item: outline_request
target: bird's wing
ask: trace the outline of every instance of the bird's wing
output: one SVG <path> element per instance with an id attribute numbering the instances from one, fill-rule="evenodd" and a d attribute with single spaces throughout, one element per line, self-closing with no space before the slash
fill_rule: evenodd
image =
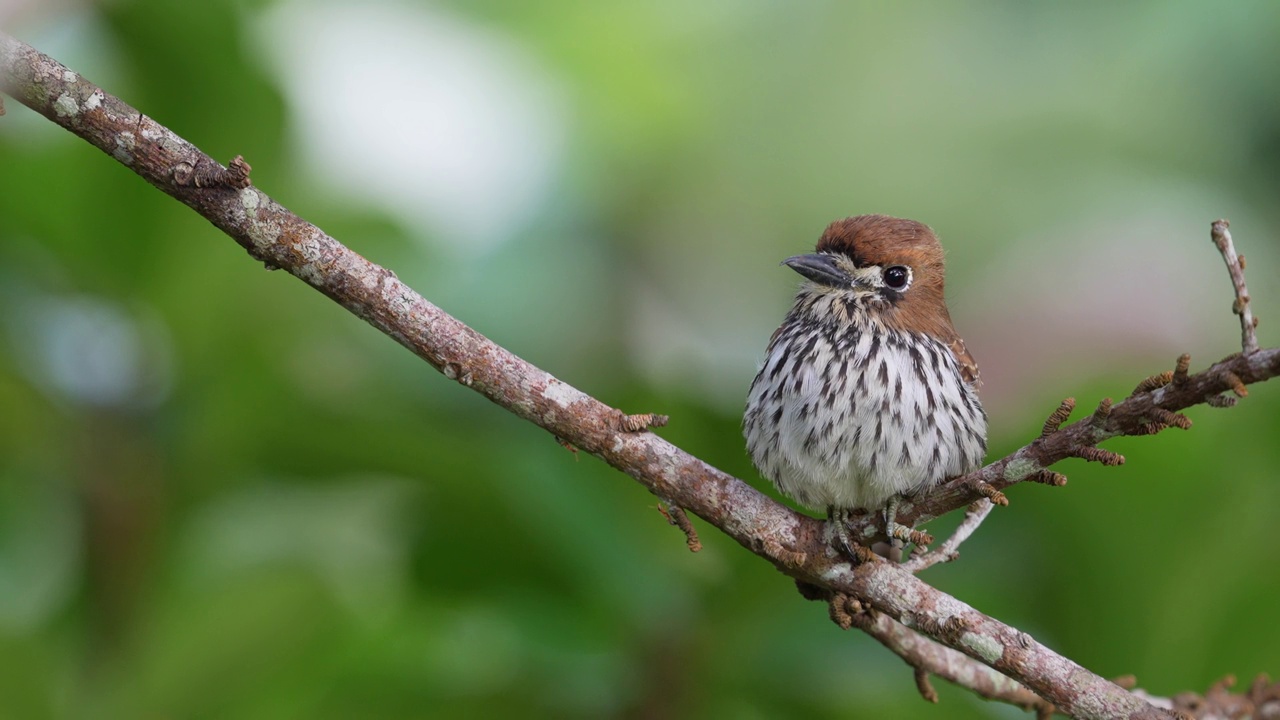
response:
<path id="1" fill-rule="evenodd" d="M 969 352 L 964 342 L 960 337 L 956 336 L 949 344 L 950 349 L 954 355 L 959 366 L 961 375 L 965 381 L 975 386 L 979 383 L 980 377 L 979 371 L 976 363 L 972 356 Z"/>

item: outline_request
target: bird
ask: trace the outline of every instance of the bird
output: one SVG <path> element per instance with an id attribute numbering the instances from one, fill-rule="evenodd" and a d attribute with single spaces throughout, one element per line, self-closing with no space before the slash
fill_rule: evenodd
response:
<path id="1" fill-rule="evenodd" d="M 979 368 L 953 325 L 944 297 L 944 250 L 932 229 L 917 221 L 881 215 L 862 215 L 835 221 L 824 230 L 813 253 L 793 256 L 781 261 L 804 278 L 791 307 L 768 343 L 763 362 L 749 389 L 742 427 L 752 463 L 780 492 L 807 508 L 826 511 L 830 541 L 846 553 L 856 556 L 848 525 L 856 510 L 884 512 L 885 529 L 899 558 L 912 530 L 895 522 L 901 498 L 921 495 L 946 480 L 980 468 L 986 453 L 987 417 L 978 396 Z"/>

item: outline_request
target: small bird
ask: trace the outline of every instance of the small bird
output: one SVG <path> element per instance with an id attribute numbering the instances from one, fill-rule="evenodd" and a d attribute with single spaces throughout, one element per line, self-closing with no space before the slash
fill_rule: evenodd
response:
<path id="1" fill-rule="evenodd" d="M 782 262 L 806 278 L 781 326 L 771 336 L 764 363 L 751 385 L 744 417 L 744 433 L 753 464 L 783 493 L 806 507 L 826 510 L 833 533 L 844 552 L 853 554 L 848 524 L 853 509 L 884 510 L 886 534 L 893 539 L 897 557 L 912 530 L 895 522 L 899 498 L 927 491 L 943 481 L 979 468 L 986 453 L 986 415 L 977 396 L 978 368 L 952 324 L 944 298 L 944 260 L 942 247 L 931 228 L 918 222 L 881 215 L 862 215 L 832 222 L 822 234 L 814 253 L 790 257 Z"/>

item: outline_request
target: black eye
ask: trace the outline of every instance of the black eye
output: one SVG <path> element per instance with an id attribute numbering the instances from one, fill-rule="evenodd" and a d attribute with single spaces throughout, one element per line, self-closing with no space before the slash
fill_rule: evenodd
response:
<path id="1" fill-rule="evenodd" d="M 911 276 L 908 268 L 903 266 L 893 266 L 886 269 L 883 274 L 884 283 L 888 287 L 895 290 L 902 290 L 909 284 Z"/>

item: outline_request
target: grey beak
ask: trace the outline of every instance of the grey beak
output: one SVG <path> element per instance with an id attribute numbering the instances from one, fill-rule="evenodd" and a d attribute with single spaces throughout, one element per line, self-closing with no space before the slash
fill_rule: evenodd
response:
<path id="1" fill-rule="evenodd" d="M 781 263 L 790 267 L 804 277 L 816 283 L 836 287 L 850 287 L 853 283 L 852 277 L 835 265 L 834 258 L 830 255 L 814 253 L 795 256 L 786 259 Z"/>

